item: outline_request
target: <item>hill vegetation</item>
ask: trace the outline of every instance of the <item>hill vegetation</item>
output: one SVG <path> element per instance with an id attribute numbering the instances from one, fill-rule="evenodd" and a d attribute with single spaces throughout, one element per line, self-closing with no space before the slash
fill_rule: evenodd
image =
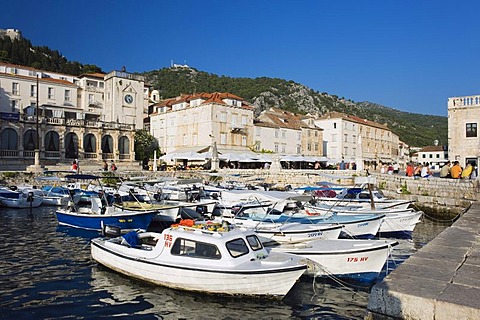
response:
<path id="1" fill-rule="evenodd" d="M 227 92 L 240 96 L 253 105 L 257 107 L 256 114 L 271 107 L 276 107 L 300 114 L 315 114 L 322 115 L 330 111 L 337 111 L 353 115 L 387 125 L 404 142 L 411 146 L 421 147 L 433 144 L 433 140 L 438 140 L 441 145 L 447 145 L 447 134 L 448 130 L 446 117 L 410 113 L 404 112 L 369 102 L 355 102 L 351 100 L 324 92 L 319 92 L 298 83 L 277 78 L 260 77 L 256 78 L 235 78 L 213 74 L 186 67 L 172 67 L 143 73 L 153 88 L 159 91 L 162 98 L 171 98 L 184 93 L 207 92 Z M 33 46 L 30 41 L 24 38 L 12 40 L 8 37 L 0 38 L 0 61 L 32 67 L 38 69 L 75 75 L 79 75 L 85 73 L 102 72 L 101 68 L 94 65 L 84 65 L 79 62 L 68 61 L 58 50 L 52 50 L 47 47 Z"/>

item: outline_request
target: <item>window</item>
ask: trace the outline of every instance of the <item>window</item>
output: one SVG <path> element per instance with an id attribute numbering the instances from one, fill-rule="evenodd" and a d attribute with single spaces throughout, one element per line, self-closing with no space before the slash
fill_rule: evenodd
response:
<path id="1" fill-rule="evenodd" d="M 261 130 L 261 128 L 260 127 L 256 127 L 255 130 L 255 134 L 256 136 L 260 136 Z"/>
<path id="2" fill-rule="evenodd" d="M 285 153 L 286 151 L 286 145 L 284 144 L 282 144 L 282 149 L 281 147 L 282 151 L 280 152 Z"/>
<path id="3" fill-rule="evenodd" d="M 37 92 L 36 88 L 36 85 L 31 85 L 30 90 L 30 97 L 36 97 L 36 90 Z"/>
<path id="4" fill-rule="evenodd" d="M 282 133 L 282 138 L 285 139 L 286 139 L 286 131 L 284 130 L 282 130 L 281 135 Z"/>
<path id="5" fill-rule="evenodd" d="M 277 129 L 275 129 L 275 138 L 278 138 L 279 136 L 279 130 Z"/>
<path id="6" fill-rule="evenodd" d="M 246 146 L 247 144 L 247 137 L 246 136 L 242 136 L 242 146 Z"/>
<path id="7" fill-rule="evenodd" d="M 197 146 L 196 145 L 198 144 L 198 136 L 199 135 L 195 134 L 193 136 L 193 145 Z"/>
<path id="8" fill-rule="evenodd" d="M 311 144 L 309 141 L 307 144 L 307 151 L 311 151 Z"/>
<path id="9" fill-rule="evenodd" d="M 466 137 L 477 137 L 477 123 L 467 123 L 466 126 Z"/>
<path id="10" fill-rule="evenodd" d="M 346 134 L 344 134 L 344 142 L 348 142 L 348 135 Z"/>
<path id="11" fill-rule="evenodd" d="M 19 95 L 19 84 L 14 82 L 13 84 L 12 82 L 12 94 L 15 95 Z"/>
<path id="12" fill-rule="evenodd" d="M 331 137 L 331 142 L 336 142 L 337 138 L 337 135 L 336 134 L 332 134 Z"/>
<path id="13" fill-rule="evenodd" d="M 280 144 L 276 143 L 274 145 L 274 152 L 277 153 L 279 152 L 279 145 Z"/>
<path id="14" fill-rule="evenodd" d="M 222 122 L 226 122 L 227 120 L 227 113 L 225 112 L 221 112 L 220 115 L 220 121 Z"/>
<path id="15" fill-rule="evenodd" d="M 333 128 L 336 129 L 336 123 L 333 123 Z"/>
<path id="16" fill-rule="evenodd" d="M 221 133 L 220 136 L 220 143 L 224 145 L 227 144 L 227 137 L 226 133 Z"/>
<path id="17" fill-rule="evenodd" d="M 94 100 L 94 94 L 89 94 L 88 99 L 88 103 L 90 104 L 94 103 L 95 98 Z"/>
<path id="18" fill-rule="evenodd" d="M 185 134 L 183 134 L 183 146 L 186 146 L 187 144 L 187 135 Z"/>
<path id="19" fill-rule="evenodd" d="M 12 106 L 11 112 L 15 113 L 19 112 L 19 101 L 17 100 L 12 100 L 11 103 L 11 108 Z"/>
<path id="20" fill-rule="evenodd" d="M 71 97 L 71 93 L 70 90 L 65 90 L 65 95 L 64 100 L 66 101 L 70 101 Z"/>
<path id="21" fill-rule="evenodd" d="M 211 259 L 221 259 L 221 255 L 218 249 L 215 245 L 207 243 L 200 242 L 179 238 L 174 242 L 171 251 L 171 255 L 177 255 L 186 256 L 194 258 Z M 248 247 L 247 250 L 248 253 Z"/>
<path id="22" fill-rule="evenodd" d="M 241 118 L 242 124 L 243 125 L 245 125 L 243 126 L 247 125 L 247 116 L 243 115 L 242 116 L 242 120 Z"/>
<path id="23" fill-rule="evenodd" d="M 48 99 L 49 99 L 53 100 L 54 98 L 54 93 L 55 95 L 54 91 L 54 88 L 50 87 L 48 89 Z"/>
<path id="24" fill-rule="evenodd" d="M 297 135 L 297 140 L 301 140 L 301 132 L 298 132 Z"/>
<path id="25" fill-rule="evenodd" d="M 260 241 L 256 235 L 250 235 L 252 236 L 247 236 L 247 240 L 250 247 L 253 251 L 256 251 L 262 249 L 263 247 Z"/>
<path id="26" fill-rule="evenodd" d="M 318 143 L 314 143 L 314 151 L 319 151 L 319 144 Z"/>
<path id="27" fill-rule="evenodd" d="M 429 158 L 433 158 L 433 155 L 431 154 L 429 154 Z"/>
<path id="28" fill-rule="evenodd" d="M 426 158 L 426 154 L 422 154 L 422 158 Z"/>
<path id="29" fill-rule="evenodd" d="M 301 145 L 297 145 L 296 149 L 296 153 L 299 154 L 301 153 Z"/>
<path id="30" fill-rule="evenodd" d="M 243 239 L 239 238 L 228 242 L 226 244 L 227 249 L 232 257 L 236 258 L 248 253 L 249 251 L 248 247 Z"/>

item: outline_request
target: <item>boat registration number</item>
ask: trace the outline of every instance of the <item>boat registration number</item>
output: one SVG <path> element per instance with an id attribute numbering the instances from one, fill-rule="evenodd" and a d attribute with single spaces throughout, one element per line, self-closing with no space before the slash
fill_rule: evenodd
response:
<path id="1" fill-rule="evenodd" d="M 171 247 L 172 245 L 173 240 L 173 236 L 170 234 L 164 234 L 164 246 L 167 247 Z"/>
<path id="2" fill-rule="evenodd" d="M 368 257 L 348 257 L 347 260 L 347 262 L 364 262 L 368 260 Z"/>

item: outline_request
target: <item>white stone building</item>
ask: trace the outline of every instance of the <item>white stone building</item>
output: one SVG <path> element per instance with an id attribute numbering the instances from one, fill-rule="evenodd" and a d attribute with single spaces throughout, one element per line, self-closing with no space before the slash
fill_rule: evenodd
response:
<path id="1" fill-rule="evenodd" d="M 478 126 L 480 122 L 480 95 L 472 95 L 474 96 L 452 97 L 448 99 L 448 153 L 450 161 L 458 161 L 463 168 L 467 163 L 475 161 L 478 166 L 480 155 L 480 137 L 478 133 Z"/>
<path id="2" fill-rule="evenodd" d="M 4 63 L 0 63 L 0 151 L 1 167 L 6 169 L 23 168 L 33 162 L 34 151 L 37 147 L 37 127 L 39 134 L 38 138 L 41 163 L 47 165 L 62 162 L 69 162 L 73 159 L 88 159 L 92 161 L 99 161 L 104 158 L 130 162 L 134 160 L 134 130 L 143 128 L 143 119 L 148 93 L 145 89 L 143 77 L 116 71 L 105 74 L 94 74 L 75 76 L 40 70 L 28 67 Z"/>
<path id="3" fill-rule="evenodd" d="M 183 95 L 175 98 L 164 100 L 154 105 L 154 111 L 150 116 L 150 133 L 158 140 L 161 151 L 166 154 L 202 151 L 209 148 L 215 142 L 220 152 L 248 152 L 253 145 L 253 126 L 254 108 L 241 98 L 230 93 L 199 93 L 190 95 Z"/>
<path id="4" fill-rule="evenodd" d="M 350 115 L 337 112 L 330 112 L 323 116 L 316 119 L 314 124 L 323 129 L 324 143 L 324 147 L 326 150 L 326 156 L 333 159 L 338 162 L 343 161 L 347 163 L 356 163 L 358 168 L 368 168 L 375 169 L 379 163 L 399 162 L 399 138 L 385 125 Z"/>
<path id="5" fill-rule="evenodd" d="M 314 125 L 313 122 L 307 123 L 311 118 L 300 116 L 284 110 L 276 108 L 272 108 L 262 112 L 256 120 L 254 124 L 255 128 L 254 144 L 256 152 L 265 151 L 270 151 L 277 154 L 321 157 L 323 154 L 323 135 L 322 130 Z"/>

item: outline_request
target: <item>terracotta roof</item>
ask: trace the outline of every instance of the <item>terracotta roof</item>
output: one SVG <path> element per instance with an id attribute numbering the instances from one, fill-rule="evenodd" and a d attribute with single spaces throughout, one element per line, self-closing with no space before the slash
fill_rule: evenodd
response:
<path id="1" fill-rule="evenodd" d="M 79 78 L 88 77 L 99 78 L 103 80 L 105 75 L 104 73 L 88 73 L 86 74 L 81 74 L 81 75 L 77 77 Z"/>
<path id="2" fill-rule="evenodd" d="M 354 122 L 361 124 L 370 126 L 375 127 L 386 130 L 391 131 L 391 130 L 388 126 L 372 121 L 358 117 L 351 115 L 346 114 L 339 112 L 334 111 L 326 114 L 318 118 L 319 119 L 333 119 L 338 118 Z"/>
<path id="3" fill-rule="evenodd" d="M 265 122 L 271 123 L 280 128 L 285 128 L 299 130 L 303 128 L 317 129 L 320 130 L 322 129 L 316 127 L 312 127 L 302 121 L 301 116 L 278 108 L 270 108 L 270 109 L 262 112 L 258 118 L 260 121 Z"/>
<path id="4" fill-rule="evenodd" d="M 204 104 L 215 103 L 219 104 L 228 105 L 222 100 L 227 99 L 232 99 L 237 100 L 241 102 L 241 107 L 248 109 L 253 109 L 254 107 L 250 105 L 242 98 L 232 94 L 228 93 L 221 93 L 217 92 L 211 93 L 207 93 L 201 92 L 203 93 L 197 93 L 189 95 L 190 94 L 182 94 L 177 97 L 163 100 L 159 102 L 156 106 L 171 106 L 180 103 L 185 102 L 189 103 L 194 100 L 200 99 L 205 100 L 201 103 Z"/>
<path id="5" fill-rule="evenodd" d="M 419 152 L 433 152 L 444 151 L 443 148 L 443 146 L 426 146 L 422 148 Z"/>

